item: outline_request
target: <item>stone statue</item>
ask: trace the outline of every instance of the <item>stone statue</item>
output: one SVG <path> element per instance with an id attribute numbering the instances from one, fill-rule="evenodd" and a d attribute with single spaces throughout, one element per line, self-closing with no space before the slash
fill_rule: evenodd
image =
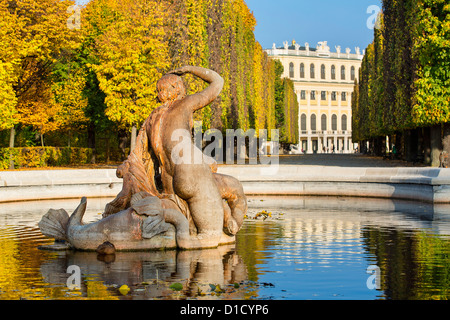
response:
<path id="1" fill-rule="evenodd" d="M 124 163 L 117 168 L 117 176 L 123 179 L 123 186 L 121 191 L 113 201 L 107 204 L 101 220 L 85 226 L 81 221 L 86 209 L 87 199 L 83 198 L 80 205 L 70 217 L 64 210 L 50 210 L 42 219 L 39 226 L 43 234 L 68 243 L 73 248 L 83 250 L 101 250 L 102 245 L 106 243 L 116 250 L 142 250 L 175 248 L 186 249 L 211 248 L 234 242 L 235 236 L 242 226 L 244 217 L 247 211 L 247 201 L 241 184 L 237 179 L 217 173 L 217 163 L 195 146 L 192 139 L 193 117 L 194 113 L 214 101 L 219 95 L 223 86 L 223 79 L 214 71 L 198 67 L 186 66 L 166 74 L 157 83 L 158 98 L 162 105 L 153 111 L 140 130 L 135 148 Z M 210 84 L 206 89 L 188 97 L 181 76 L 188 73 L 194 75 Z"/>

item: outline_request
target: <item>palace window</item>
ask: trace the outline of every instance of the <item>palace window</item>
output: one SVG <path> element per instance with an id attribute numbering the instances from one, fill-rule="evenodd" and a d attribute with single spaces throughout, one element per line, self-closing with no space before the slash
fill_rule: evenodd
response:
<path id="1" fill-rule="evenodd" d="M 326 100 L 326 95 L 327 97 L 326 91 L 321 91 L 321 100 L 324 100 L 322 101 Z"/>
<path id="2" fill-rule="evenodd" d="M 289 76 L 290 78 L 294 78 L 294 64 L 291 62 L 289 65 Z"/>
<path id="3" fill-rule="evenodd" d="M 341 95 L 341 99 L 342 101 L 346 101 L 347 100 L 346 96 L 346 92 L 342 92 Z"/>
<path id="4" fill-rule="evenodd" d="M 327 117 L 324 113 L 321 117 L 321 129 L 322 131 L 326 131 L 327 129 Z"/>
<path id="5" fill-rule="evenodd" d="M 317 115 L 313 114 L 311 116 L 311 131 L 315 131 L 317 130 L 316 123 L 316 116 Z"/>
<path id="6" fill-rule="evenodd" d="M 342 131 L 347 131 L 347 117 L 344 113 L 344 115 L 342 115 L 341 121 Z"/>
<path id="7" fill-rule="evenodd" d="M 336 93 L 334 90 L 331 94 L 331 99 L 332 101 L 336 101 L 337 100 L 336 96 L 337 97 Z"/>
<path id="8" fill-rule="evenodd" d="M 341 69 L 341 80 L 345 80 L 345 75 L 346 69 L 345 71 L 345 66 L 342 66 Z"/>
<path id="9" fill-rule="evenodd" d="M 336 80 L 336 69 L 334 65 L 332 65 L 331 70 L 331 78 L 332 80 Z"/>
<path id="10" fill-rule="evenodd" d="M 322 64 L 321 67 L 321 78 L 323 81 L 326 77 L 326 69 L 324 64 Z"/>
<path id="11" fill-rule="evenodd" d="M 355 79 L 355 68 L 353 65 L 351 68 L 351 80 L 354 81 Z"/>
<path id="12" fill-rule="evenodd" d="M 313 90 L 312 90 L 310 95 L 311 99 L 312 100 L 316 100 L 316 92 Z"/>
<path id="13" fill-rule="evenodd" d="M 315 68 L 314 64 L 311 64 L 310 67 L 310 78 L 313 79 L 315 78 Z"/>
<path id="14" fill-rule="evenodd" d="M 306 100 L 306 91 L 304 90 L 302 90 L 300 96 L 301 96 L 301 100 Z"/>
<path id="15" fill-rule="evenodd" d="M 301 117 L 301 129 L 302 131 L 306 131 L 307 129 L 307 118 L 305 114 L 302 114 Z"/>
<path id="16" fill-rule="evenodd" d="M 300 66 L 300 78 L 305 78 L 305 67 L 303 63 L 301 63 Z"/>
<path id="17" fill-rule="evenodd" d="M 337 117 L 334 113 L 332 116 L 332 130 L 335 131 L 337 130 Z"/>

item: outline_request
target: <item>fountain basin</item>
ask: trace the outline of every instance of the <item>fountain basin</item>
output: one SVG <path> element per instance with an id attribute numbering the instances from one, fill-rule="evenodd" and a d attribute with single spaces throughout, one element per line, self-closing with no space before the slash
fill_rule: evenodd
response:
<path id="1" fill-rule="evenodd" d="M 262 175 L 264 166 L 238 165 L 219 166 L 218 173 L 232 176 L 238 179 L 242 184 L 246 195 L 289 195 L 312 196 L 343 196 L 399 199 L 421 201 L 431 203 L 450 203 L 450 169 L 432 168 L 349 168 L 325 166 L 299 166 L 281 165 L 275 170 L 276 174 L 272 175 Z M 114 197 L 122 189 L 122 179 L 116 178 L 116 169 L 100 169 L 94 170 L 86 169 L 84 170 L 47 170 L 25 171 L 6 171 L 0 172 L 0 202 L 54 199 L 77 199 L 84 196 L 95 197 Z"/>

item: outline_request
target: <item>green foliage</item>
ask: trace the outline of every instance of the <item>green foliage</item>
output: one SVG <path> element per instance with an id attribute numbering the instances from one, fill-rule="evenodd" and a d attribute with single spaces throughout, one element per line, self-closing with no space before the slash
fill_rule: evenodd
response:
<path id="1" fill-rule="evenodd" d="M 298 123 L 299 111 L 299 107 L 296 94 L 295 94 L 293 82 L 287 78 L 280 78 L 284 70 L 282 63 L 278 60 L 274 60 L 274 73 L 275 77 L 274 82 L 274 99 L 275 123 L 276 127 L 279 131 L 280 138 L 280 142 L 296 144 L 299 140 Z"/>
<path id="2" fill-rule="evenodd" d="M 357 99 L 352 101 L 354 142 L 416 128 L 446 123 L 450 121 L 450 5 L 446 0 L 383 0 L 383 13 L 380 17 L 379 28 L 374 28 L 374 41 L 367 49 L 362 64 Z"/>
<path id="3" fill-rule="evenodd" d="M 180 283 L 174 283 L 172 284 L 168 287 L 174 291 L 181 291 L 183 289 L 183 285 Z"/>
<path id="4" fill-rule="evenodd" d="M 417 2 L 417 24 L 413 34 L 415 39 L 413 50 L 414 56 L 418 63 L 417 78 L 414 82 L 416 93 L 416 100 L 413 106 L 412 115 L 415 125 L 422 126 L 444 123 L 450 121 L 450 2 L 443 0 L 423 0 Z"/>

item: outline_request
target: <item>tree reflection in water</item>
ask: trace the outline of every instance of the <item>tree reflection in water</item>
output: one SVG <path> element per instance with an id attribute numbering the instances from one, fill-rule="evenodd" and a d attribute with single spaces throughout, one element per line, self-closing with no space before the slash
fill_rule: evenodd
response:
<path id="1" fill-rule="evenodd" d="M 415 230 L 401 230 L 394 228 L 380 228 L 368 227 L 362 233 L 366 250 L 373 256 L 376 263 L 381 268 L 381 285 L 385 298 L 397 300 L 426 300 L 430 299 L 445 300 L 450 299 L 450 242 L 448 237 L 442 237 Z"/>

